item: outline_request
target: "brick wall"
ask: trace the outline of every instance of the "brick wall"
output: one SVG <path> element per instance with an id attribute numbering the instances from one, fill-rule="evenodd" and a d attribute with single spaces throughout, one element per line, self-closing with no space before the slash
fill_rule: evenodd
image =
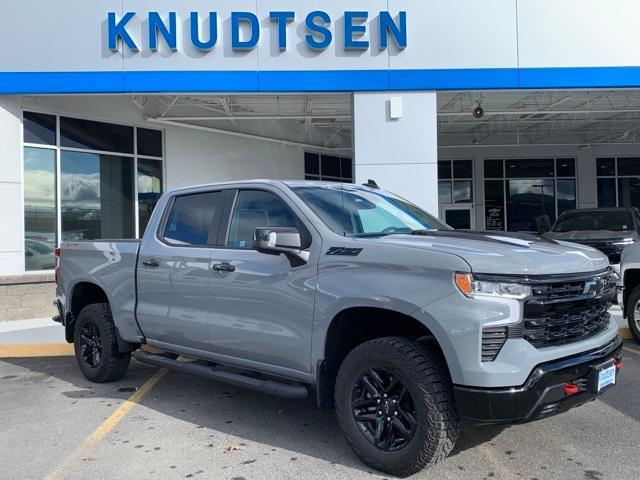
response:
<path id="1" fill-rule="evenodd" d="M 6 321 L 50 317 L 56 315 L 56 310 L 53 304 L 55 297 L 55 284 L 51 275 L 42 275 L 35 277 L 0 277 L 0 322 Z"/>

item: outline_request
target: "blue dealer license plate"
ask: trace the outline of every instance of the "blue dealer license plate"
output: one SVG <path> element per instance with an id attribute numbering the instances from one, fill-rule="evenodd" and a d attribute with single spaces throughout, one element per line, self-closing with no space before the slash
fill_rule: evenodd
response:
<path id="1" fill-rule="evenodd" d="M 597 391 L 599 392 L 608 386 L 615 384 L 616 380 L 616 369 L 615 364 L 605 367 L 598 371 L 598 386 Z"/>

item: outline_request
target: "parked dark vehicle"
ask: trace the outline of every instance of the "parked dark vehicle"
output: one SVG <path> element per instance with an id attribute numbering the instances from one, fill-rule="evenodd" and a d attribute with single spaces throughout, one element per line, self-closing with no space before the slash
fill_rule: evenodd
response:
<path id="1" fill-rule="evenodd" d="M 640 211 L 636 208 L 604 208 L 600 209 L 589 209 L 571 210 L 563 213 L 554 224 L 550 231 L 543 236 L 549 239 L 572 242 L 593 247 L 599 250 L 605 254 L 616 272 L 620 272 L 620 260 L 623 249 L 627 246 L 640 241 Z"/>
<path id="2" fill-rule="evenodd" d="M 57 320 L 64 325 L 67 341 L 74 342 L 77 362 L 84 375 L 93 382 L 113 381 L 125 375 L 131 354 L 139 361 L 259 391 L 291 398 L 315 397 L 320 408 L 334 408 L 347 440 L 364 463 L 390 474 L 408 476 L 447 457 L 457 441 L 462 419 L 482 423 L 522 423 L 552 416 L 593 400 L 616 384 L 623 344 L 608 311 L 616 294 L 616 278 L 603 254 L 592 248 L 543 240 L 531 235 L 455 231 L 408 201 L 374 187 L 314 182 L 251 181 L 195 187 L 166 193 L 160 200 L 141 241 L 104 240 L 63 242 L 57 272 Z M 157 348 L 166 354 L 141 350 L 142 344 Z M 182 362 L 178 355 L 194 361 Z"/>

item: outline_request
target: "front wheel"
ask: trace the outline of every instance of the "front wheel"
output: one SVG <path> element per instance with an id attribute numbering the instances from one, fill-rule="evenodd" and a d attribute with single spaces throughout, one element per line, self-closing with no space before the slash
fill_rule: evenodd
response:
<path id="1" fill-rule="evenodd" d="M 335 394 L 337 416 L 344 433 L 353 450 L 364 463 L 383 472 L 398 476 L 409 476 L 445 458 L 453 449 L 459 434 L 459 418 L 454 404 L 450 377 L 446 366 L 440 357 L 425 347 L 404 338 L 388 337 L 367 342 L 357 347 L 347 356 L 339 370 Z"/>
<path id="2" fill-rule="evenodd" d="M 632 334 L 636 342 L 640 344 L 640 286 L 637 286 L 631 293 L 628 300 L 627 307 L 627 315 L 629 327 Z"/>
<path id="3" fill-rule="evenodd" d="M 105 303 L 87 305 L 82 309 L 75 323 L 74 334 L 74 345 L 76 361 L 85 377 L 92 382 L 103 383 L 117 380 L 123 377 L 128 368 L 130 360 L 130 353 L 120 353 L 118 347 L 117 334 L 109 305 Z"/>

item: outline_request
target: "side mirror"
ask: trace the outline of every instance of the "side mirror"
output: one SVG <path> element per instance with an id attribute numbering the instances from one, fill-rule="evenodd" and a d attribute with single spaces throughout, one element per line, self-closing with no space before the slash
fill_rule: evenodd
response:
<path id="1" fill-rule="evenodd" d="M 25 256 L 28 257 L 32 257 L 34 256 L 33 252 L 32 252 L 28 250 L 25 251 Z"/>
<path id="2" fill-rule="evenodd" d="M 253 243 L 253 248 L 261 253 L 273 255 L 285 254 L 293 267 L 301 266 L 307 263 L 309 259 L 309 252 L 303 250 L 300 232 L 296 228 L 284 227 L 258 227 L 255 231 Z"/>

